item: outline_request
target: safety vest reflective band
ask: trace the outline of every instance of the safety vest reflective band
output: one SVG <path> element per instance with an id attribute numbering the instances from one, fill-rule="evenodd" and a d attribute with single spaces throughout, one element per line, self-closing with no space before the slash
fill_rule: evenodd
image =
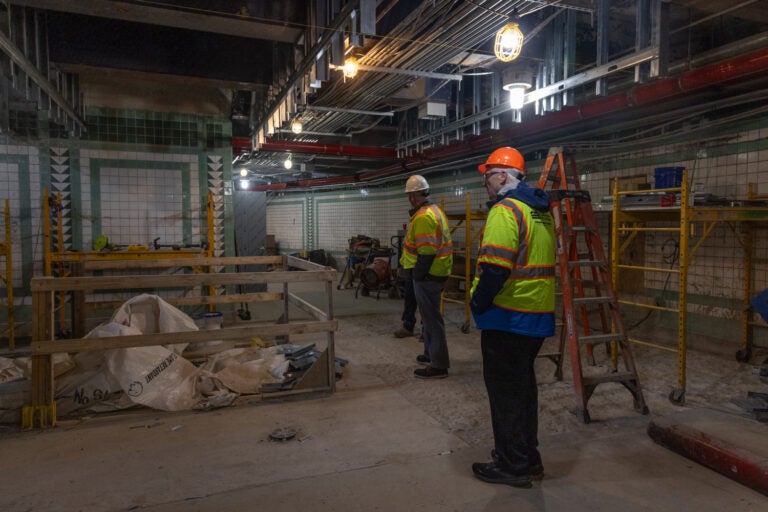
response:
<path id="1" fill-rule="evenodd" d="M 452 244 L 449 225 L 442 211 L 435 205 L 424 205 L 411 217 L 408 232 L 403 242 L 403 250 L 400 260 L 401 266 L 405 269 L 414 268 L 419 254 L 426 255 L 436 255 L 429 270 L 430 274 L 437 276 L 448 276 L 451 271 L 453 261 L 452 254 Z"/>
<path id="2" fill-rule="evenodd" d="M 494 298 L 493 305 L 508 310 L 523 313 L 542 313 L 554 311 L 554 305 L 556 243 L 552 215 L 548 212 L 541 212 L 516 199 L 504 198 L 492 207 L 489 213 L 480 244 L 475 277 L 472 288 L 472 293 L 477 286 L 482 263 L 488 263 L 509 269 L 511 273 L 501 290 Z M 529 245 L 530 240 L 536 241 L 533 246 Z"/>

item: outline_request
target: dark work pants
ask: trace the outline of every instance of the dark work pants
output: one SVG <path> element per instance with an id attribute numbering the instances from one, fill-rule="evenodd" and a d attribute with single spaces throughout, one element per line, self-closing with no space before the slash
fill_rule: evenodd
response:
<path id="1" fill-rule="evenodd" d="M 407 275 L 403 277 L 404 303 L 404 308 L 401 319 L 404 328 L 409 331 L 414 331 L 416 324 L 416 315 L 417 305 L 412 278 L 409 272 Z"/>
<path id="2" fill-rule="evenodd" d="M 450 364 L 443 316 L 440 311 L 441 295 L 445 282 L 432 280 L 414 281 L 414 291 L 423 324 L 424 352 L 430 360 L 429 366 L 439 369 L 448 369 Z"/>
<path id="3" fill-rule="evenodd" d="M 481 347 L 483 359 L 483 374 L 489 399 L 494 439 L 494 446 L 500 465 L 511 472 L 525 473 L 529 466 L 542 463 L 538 449 L 538 393 L 534 367 L 535 360 L 544 340 L 503 331 L 483 330 L 481 334 Z"/>

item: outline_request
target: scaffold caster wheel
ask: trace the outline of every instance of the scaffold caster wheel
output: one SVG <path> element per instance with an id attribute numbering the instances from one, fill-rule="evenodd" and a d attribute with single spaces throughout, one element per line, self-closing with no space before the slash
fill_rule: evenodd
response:
<path id="1" fill-rule="evenodd" d="M 670 402 L 676 405 L 684 405 L 685 401 L 685 390 L 678 388 L 669 393 L 669 398 Z"/>
<path id="2" fill-rule="evenodd" d="M 735 356 L 737 361 L 740 362 L 744 363 L 748 362 L 751 358 L 752 357 L 752 353 L 751 348 L 747 348 L 745 349 L 741 349 L 736 352 Z"/>
<path id="3" fill-rule="evenodd" d="M 577 415 L 581 421 L 585 424 L 589 424 L 590 422 L 590 416 L 587 410 L 585 409 L 581 409 L 577 410 Z"/>
<path id="4" fill-rule="evenodd" d="M 461 332 L 465 334 L 469 333 L 470 329 L 470 324 L 467 322 L 465 322 L 461 327 Z"/>

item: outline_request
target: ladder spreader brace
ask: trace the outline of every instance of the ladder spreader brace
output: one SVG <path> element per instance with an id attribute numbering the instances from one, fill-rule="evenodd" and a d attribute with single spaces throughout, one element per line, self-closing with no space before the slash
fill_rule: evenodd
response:
<path id="1" fill-rule="evenodd" d="M 573 156 L 565 154 L 560 147 L 550 149 L 537 187 L 547 190 L 550 200 L 550 209 L 554 219 L 557 242 L 557 258 L 562 296 L 562 328 L 560 334 L 561 351 L 567 339 L 570 356 L 577 407 L 577 413 L 584 423 L 590 422 L 587 404 L 596 387 L 601 383 L 614 382 L 622 384 L 632 395 L 635 409 L 643 415 L 649 412 L 644 400 L 630 345 L 619 309 L 617 296 L 611 282 L 610 270 L 594 216 L 589 191 L 581 189 Z M 605 344 L 610 363 L 607 368 L 596 364 L 592 348 L 597 344 Z M 582 346 L 585 350 L 590 370 L 586 371 L 582 364 L 581 351 Z M 624 365 L 619 369 L 619 357 Z"/>

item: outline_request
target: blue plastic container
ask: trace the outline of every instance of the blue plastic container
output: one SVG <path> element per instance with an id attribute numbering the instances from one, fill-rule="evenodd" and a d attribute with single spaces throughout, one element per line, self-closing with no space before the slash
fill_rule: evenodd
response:
<path id="1" fill-rule="evenodd" d="M 755 296 L 750 299 L 750 304 L 758 314 L 762 317 L 764 321 L 768 322 L 768 289 L 766 289 L 761 292 Z"/>
<path id="2" fill-rule="evenodd" d="M 657 167 L 654 171 L 654 188 L 658 189 L 680 187 L 682 182 L 682 177 L 685 167 Z"/>

